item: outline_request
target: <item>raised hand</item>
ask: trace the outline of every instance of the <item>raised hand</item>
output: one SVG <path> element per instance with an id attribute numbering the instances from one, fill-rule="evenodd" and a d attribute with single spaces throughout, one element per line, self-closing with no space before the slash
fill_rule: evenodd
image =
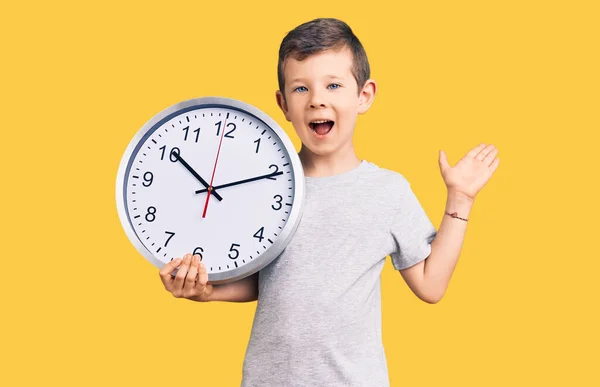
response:
<path id="1" fill-rule="evenodd" d="M 495 157 L 499 152 L 492 144 L 488 145 L 482 143 L 472 149 L 452 167 L 448 163 L 446 155 L 444 151 L 440 149 L 439 162 L 440 170 L 445 184 L 449 192 L 461 194 L 470 199 L 474 200 L 477 194 L 489 180 L 499 164 L 500 159 Z"/>

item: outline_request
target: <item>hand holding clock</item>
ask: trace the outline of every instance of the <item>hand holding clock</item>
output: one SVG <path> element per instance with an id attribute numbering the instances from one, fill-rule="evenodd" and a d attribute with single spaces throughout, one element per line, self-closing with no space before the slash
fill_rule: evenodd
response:
<path id="1" fill-rule="evenodd" d="M 184 298 L 196 301 L 204 302 L 209 300 L 213 290 L 213 285 L 208 283 L 208 274 L 203 263 L 200 262 L 200 257 L 197 255 L 186 254 L 182 260 L 178 258 L 166 264 L 160 269 L 159 273 L 161 280 L 164 285 L 166 290 L 172 293 L 175 298 Z M 177 273 L 173 276 L 172 272 L 177 269 Z"/>

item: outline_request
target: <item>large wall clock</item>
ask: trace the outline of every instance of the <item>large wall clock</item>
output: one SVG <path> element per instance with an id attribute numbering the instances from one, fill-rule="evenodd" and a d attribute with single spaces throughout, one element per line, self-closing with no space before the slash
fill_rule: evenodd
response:
<path id="1" fill-rule="evenodd" d="M 295 232 L 301 219 L 305 187 L 304 175 L 298 155 L 289 137 L 275 121 L 258 109 L 242 101 L 219 97 L 204 97 L 181 102 L 162 111 L 148 121 L 135 135 L 123 155 L 118 171 L 116 189 L 117 208 L 121 223 L 130 241 L 147 260 L 159 268 L 170 261 L 187 253 L 199 254 L 206 267 L 210 282 L 215 284 L 231 282 L 249 276 L 269 264 L 283 251 Z"/>

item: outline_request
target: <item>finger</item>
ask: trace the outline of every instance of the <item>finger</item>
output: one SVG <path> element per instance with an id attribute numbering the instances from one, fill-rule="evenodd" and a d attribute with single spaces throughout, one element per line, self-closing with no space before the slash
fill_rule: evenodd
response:
<path id="1" fill-rule="evenodd" d="M 492 163 L 490 166 L 492 173 L 496 170 L 500 162 L 500 159 L 498 158 L 496 158 Z"/>
<path id="2" fill-rule="evenodd" d="M 196 279 L 198 272 L 198 267 L 199 257 L 195 254 L 191 259 L 191 261 L 188 273 L 186 277 L 186 279 L 184 287 L 188 290 L 190 290 L 194 288 L 196 283 Z"/>
<path id="3" fill-rule="evenodd" d="M 208 275 L 205 264 L 201 262 L 200 261 L 198 276 L 198 281 L 196 285 L 197 287 L 201 288 L 206 286 L 208 281 Z"/>
<path id="4" fill-rule="evenodd" d="M 439 155 L 439 163 L 440 169 L 442 173 L 447 169 L 450 167 L 450 166 L 447 160 L 447 157 L 444 151 L 442 150 L 440 150 Z"/>
<path id="5" fill-rule="evenodd" d="M 162 281 L 166 288 L 172 284 L 173 280 L 173 278 L 171 274 L 173 270 L 175 270 L 181 261 L 181 259 L 177 258 L 164 265 L 159 271 L 159 275 Z"/>
<path id="6" fill-rule="evenodd" d="M 481 150 L 485 148 L 486 144 L 484 143 L 482 143 L 477 146 L 469 151 L 466 156 L 470 158 L 475 158 L 475 157 Z"/>
<path id="7" fill-rule="evenodd" d="M 206 293 L 208 285 L 208 275 L 205 264 L 201 262 L 200 263 L 200 270 L 198 276 L 198 280 L 195 286 L 195 290 L 197 294 L 202 295 Z"/>
<path id="8" fill-rule="evenodd" d="M 497 148 L 495 148 L 489 152 L 483 160 L 484 164 L 489 166 L 499 151 Z"/>
<path id="9" fill-rule="evenodd" d="M 190 262 L 191 254 L 186 254 L 178 270 L 174 280 L 173 287 L 176 289 L 183 289 L 184 284 L 190 264 Z"/>
<path id="10" fill-rule="evenodd" d="M 475 158 L 478 160 L 482 161 L 489 152 L 493 149 L 494 149 L 494 145 L 490 144 L 480 151 Z"/>

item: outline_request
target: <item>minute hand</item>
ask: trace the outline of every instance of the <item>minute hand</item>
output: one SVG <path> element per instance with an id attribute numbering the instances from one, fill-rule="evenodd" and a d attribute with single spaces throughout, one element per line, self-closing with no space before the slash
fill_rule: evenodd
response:
<path id="1" fill-rule="evenodd" d="M 238 181 L 233 182 L 213 187 L 213 189 L 220 189 L 229 187 L 258 180 L 272 177 L 280 175 L 284 174 L 283 173 L 283 171 L 278 171 L 280 172 L 276 172 L 263 175 Z M 197 194 L 205 192 L 207 192 L 207 189 L 202 189 L 200 190 L 196 190 L 195 193 Z"/>

